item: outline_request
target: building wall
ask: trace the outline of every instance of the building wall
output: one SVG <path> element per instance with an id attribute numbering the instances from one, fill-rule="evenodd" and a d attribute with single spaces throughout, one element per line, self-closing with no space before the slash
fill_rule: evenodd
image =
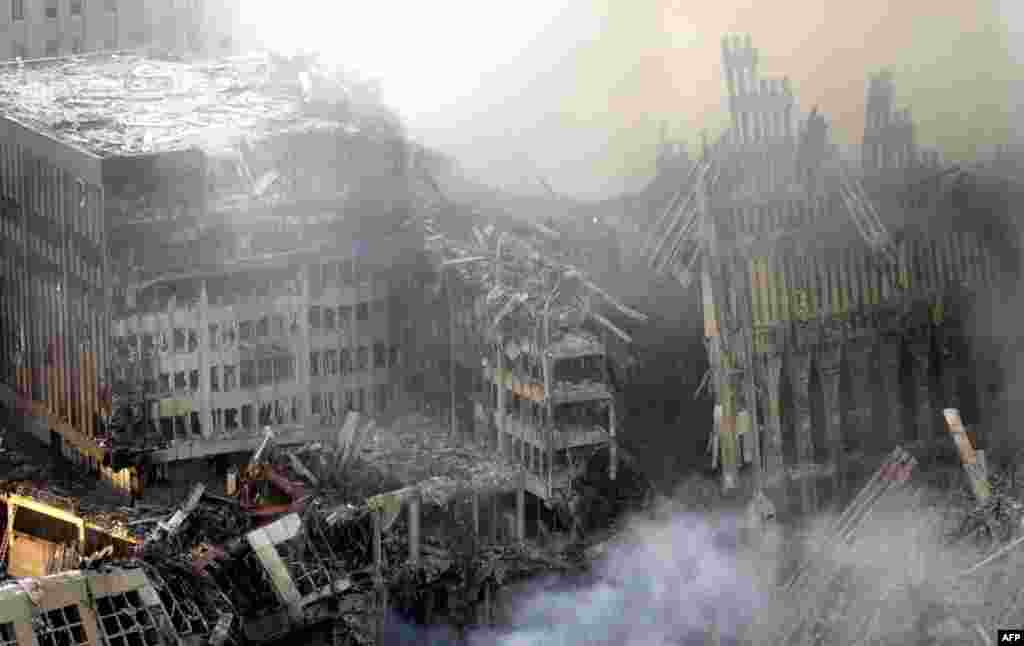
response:
<path id="1" fill-rule="evenodd" d="M 83 52 L 137 47 L 149 43 L 171 48 L 207 48 L 221 43 L 225 37 L 233 37 L 238 23 L 238 5 L 227 0 L 208 1 L 204 0 L 5 0 L 0 6 L 0 60 L 26 59 L 68 55 Z M 15 9 L 19 2 L 23 8 L 22 16 L 17 18 Z"/>
<path id="2" fill-rule="evenodd" d="M 321 273 L 318 265 L 302 267 L 307 283 L 300 293 L 211 304 L 205 298 L 161 312 L 149 312 L 118 319 L 112 323 L 113 342 L 117 350 L 115 379 L 142 383 L 152 418 L 164 425 L 172 424 L 176 440 L 229 435 L 272 425 L 307 424 L 311 426 L 340 424 L 347 408 L 380 413 L 396 396 L 394 371 L 404 351 L 390 333 L 389 317 L 390 287 L 383 273 L 352 285 L 310 289 L 310 277 Z"/>
<path id="3" fill-rule="evenodd" d="M 47 418 L 50 429 L 72 437 L 79 443 L 95 436 L 95 416 L 101 409 L 102 377 L 105 373 L 107 342 L 104 282 L 105 230 L 102 218 L 102 191 L 98 186 L 76 175 L 73 165 L 44 154 L 22 130 L 9 124 L 9 137 L 0 144 L 0 194 L 5 202 L 0 212 L 0 289 L 0 380 L 16 392 L 21 412 Z"/>

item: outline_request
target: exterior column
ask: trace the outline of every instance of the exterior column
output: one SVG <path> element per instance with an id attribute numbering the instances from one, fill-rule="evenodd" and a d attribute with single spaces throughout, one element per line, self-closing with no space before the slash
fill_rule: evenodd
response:
<path id="1" fill-rule="evenodd" d="M 873 417 L 874 393 L 876 384 L 875 373 L 874 339 L 865 332 L 848 341 L 845 361 L 850 379 L 850 400 L 847 407 L 847 419 L 846 423 L 848 444 L 860 449 L 874 449 L 873 442 Z"/>
<path id="2" fill-rule="evenodd" d="M 822 387 L 824 403 L 825 441 L 829 462 L 839 468 L 842 457 L 842 400 L 840 388 L 841 382 L 842 343 L 832 338 L 829 343 L 819 352 L 816 366 Z"/>
<path id="3" fill-rule="evenodd" d="M 525 495 L 525 472 L 521 471 L 519 485 L 516 491 L 516 539 L 520 544 L 526 539 Z"/>
<path id="4" fill-rule="evenodd" d="M 892 333 L 882 335 L 879 364 L 881 375 L 880 381 L 882 389 L 884 408 L 886 412 L 886 424 L 882 428 L 882 437 L 885 444 L 889 446 L 905 441 L 907 436 L 904 424 L 904 408 L 902 398 L 900 372 L 901 368 L 902 340 L 900 335 Z"/>
<path id="5" fill-rule="evenodd" d="M 810 348 L 799 348 L 792 353 L 790 359 L 791 369 L 789 373 L 793 390 L 795 418 L 795 437 L 797 464 L 803 464 L 813 462 L 815 454 L 812 431 L 811 405 L 809 388 L 811 375 L 812 355 Z"/>
<path id="6" fill-rule="evenodd" d="M 472 510 L 473 533 L 476 538 L 479 538 L 480 532 L 480 495 L 478 491 L 474 491 L 471 498 Z"/>
<path id="7" fill-rule="evenodd" d="M 206 281 L 202 281 L 200 290 L 198 312 L 198 345 L 197 360 L 199 372 L 200 398 L 200 417 L 201 433 L 204 438 L 210 438 L 213 432 L 213 425 L 211 407 L 210 360 L 211 353 L 209 349 L 209 317 L 208 313 L 209 301 Z"/>
<path id="8" fill-rule="evenodd" d="M 765 357 L 762 366 L 765 386 L 767 391 L 764 401 L 765 421 L 763 441 L 763 446 L 766 480 L 770 482 L 781 475 L 784 467 L 781 409 L 781 390 L 782 358 L 781 354 L 774 353 Z"/>
<path id="9" fill-rule="evenodd" d="M 931 343 L 932 339 L 930 327 L 926 326 L 914 331 L 909 345 L 911 354 L 916 396 L 915 400 L 915 430 L 916 440 L 920 442 L 928 442 L 937 438 L 937 429 L 941 428 L 936 425 L 939 408 L 934 400 L 932 385 L 932 371 L 933 367 Z"/>
<path id="10" fill-rule="evenodd" d="M 494 375 L 494 379 L 497 395 L 497 407 L 495 419 L 497 430 L 497 437 L 498 451 L 501 458 L 506 459 L 509 457 L 506 447 L 505 432 L 506 401 L 507 393 L 504 381 L 504 347 L 499 347 L 497 351 L 497 368 Z"/>
<path id="11" fill-rule="evenodd" d="M 420 549 L 420 531 L 421 509 L 421 500 L 419 495 L 413 495 L 410 499 L 408 505 L 408 529 L 409 551 L 409 562 L 413 565 L 419 565 Z"/>
<path id="12" fill-rule="evenodd" d="M 311 390 L 310 385 L 310 358 L 311 346 L 309 320 L 310 296 L 311 290 L 309 272 L 307 265 L 302 265 L 299 270 L 300 296 L 298 300 L 299 308 L 297 319 L 299 330 L 299 351 L 296 363 L 297 373 L 296 377 L 299 385 L 298 394 L 298 424 L 305 427 L 309 419 Z M 356 362 L 356 357 L 352 356 L 352 361 Z M 355 312 L 353 308 L 353 318 L 355 318 Z"/>
<path id="13" fill-rule="evenodd" d="M 962 341 L 962 331 L 947 322 L 936 329 L 936 344 L 939 350 L 940 359 L 939 368 L 941 379 L 943 402 L 943 408 L 963 409 L 959 388 L 964 366 L 964 349 Z"/>

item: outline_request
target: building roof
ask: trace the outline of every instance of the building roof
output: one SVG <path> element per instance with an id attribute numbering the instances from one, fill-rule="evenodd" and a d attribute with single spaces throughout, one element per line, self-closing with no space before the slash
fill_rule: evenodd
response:
<path id="1" fill-rule="evenodd" d="M 11 119 L 99 156 L 162 152 L 196 147 L 206 150 L 233 147 L 237 141 L 291 131 L 346 126 L 334 119 L 314 117 L 306 107 L 321 77 L 310 76 L 311 65 L 305 67 L 260 53 L 199 62 L 164 60 L 131 53 L 79 56 L 33 63 L 0 66 L 0 110 Z M 338 96 L 347 96 L 347 89 L 338 84 Z"/>

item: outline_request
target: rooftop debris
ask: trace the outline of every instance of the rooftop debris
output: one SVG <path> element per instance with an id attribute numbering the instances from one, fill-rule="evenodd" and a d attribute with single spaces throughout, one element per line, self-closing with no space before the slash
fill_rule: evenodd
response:
<path id="1" fill-rule="evenodd" d="M 201 62 L 173 61 L 122 53 L 82 56 L 41 63 L 0 68 L 0 107 L 8 117 L 102 156 L 147 153 L 196 147 L 203 148 L 233 147 L 236 141 L 259 139 L 273 133 L 360 128 L 354 115 L 361 90 L 356 83 L 346 83 L 313 64 L 302 70 L 282 63 L 269 54 L 246 55 Z M 312 105 L 326 97 L 347 109 L 320 116 Z M 316 94 L 304 92 L 299 79 L 313 76 L 318 80 Z M 272 180 L 263 176 L 253 181 L 256 193 Z M 347 111 L 350 119 L 340 119 Z"/>

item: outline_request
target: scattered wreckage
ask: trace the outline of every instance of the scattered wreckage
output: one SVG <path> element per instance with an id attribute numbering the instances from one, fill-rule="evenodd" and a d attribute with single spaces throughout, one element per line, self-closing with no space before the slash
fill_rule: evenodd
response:
<path id="1" fill-rule="evenodd" d="M 414 622 L 445 622 L 462 628 L 491 621 L 498 587 L 543 572 L 570 572 L 580 563 L 508 536 L 499 529 L 497 499 L 516 482 L 493 482 L 486 492 L 479 482 L 438 476 L 354 503 L 332 488 L 340 468 L 348 465 L 374 427 L 352 412 L 341 429 L 336 446 L 278 450 L 270 432 L 243 470 L 229 475 L 229 496 L 215 495 L 199 482 L 174 513 L 102 526 L 77 514 L 73 501 L 46 500 L 44 491 L 7 494 L 9 521 L 4 541 L 9 556 L 19 555 L 10 573 L 20 577 L 0 589 L 0 636 L 4 644 L 63 646 L 98 644 L 118 646 L 265 644 L 302 630 L 339 644 L 378 643 L 388 617 L 397 615 Z M 22 531 L 18 518 L 46 518 L 35 525 L 36 537 Z M 24 541 L 36 548 L 47 559 L 33 558 Z"/>

